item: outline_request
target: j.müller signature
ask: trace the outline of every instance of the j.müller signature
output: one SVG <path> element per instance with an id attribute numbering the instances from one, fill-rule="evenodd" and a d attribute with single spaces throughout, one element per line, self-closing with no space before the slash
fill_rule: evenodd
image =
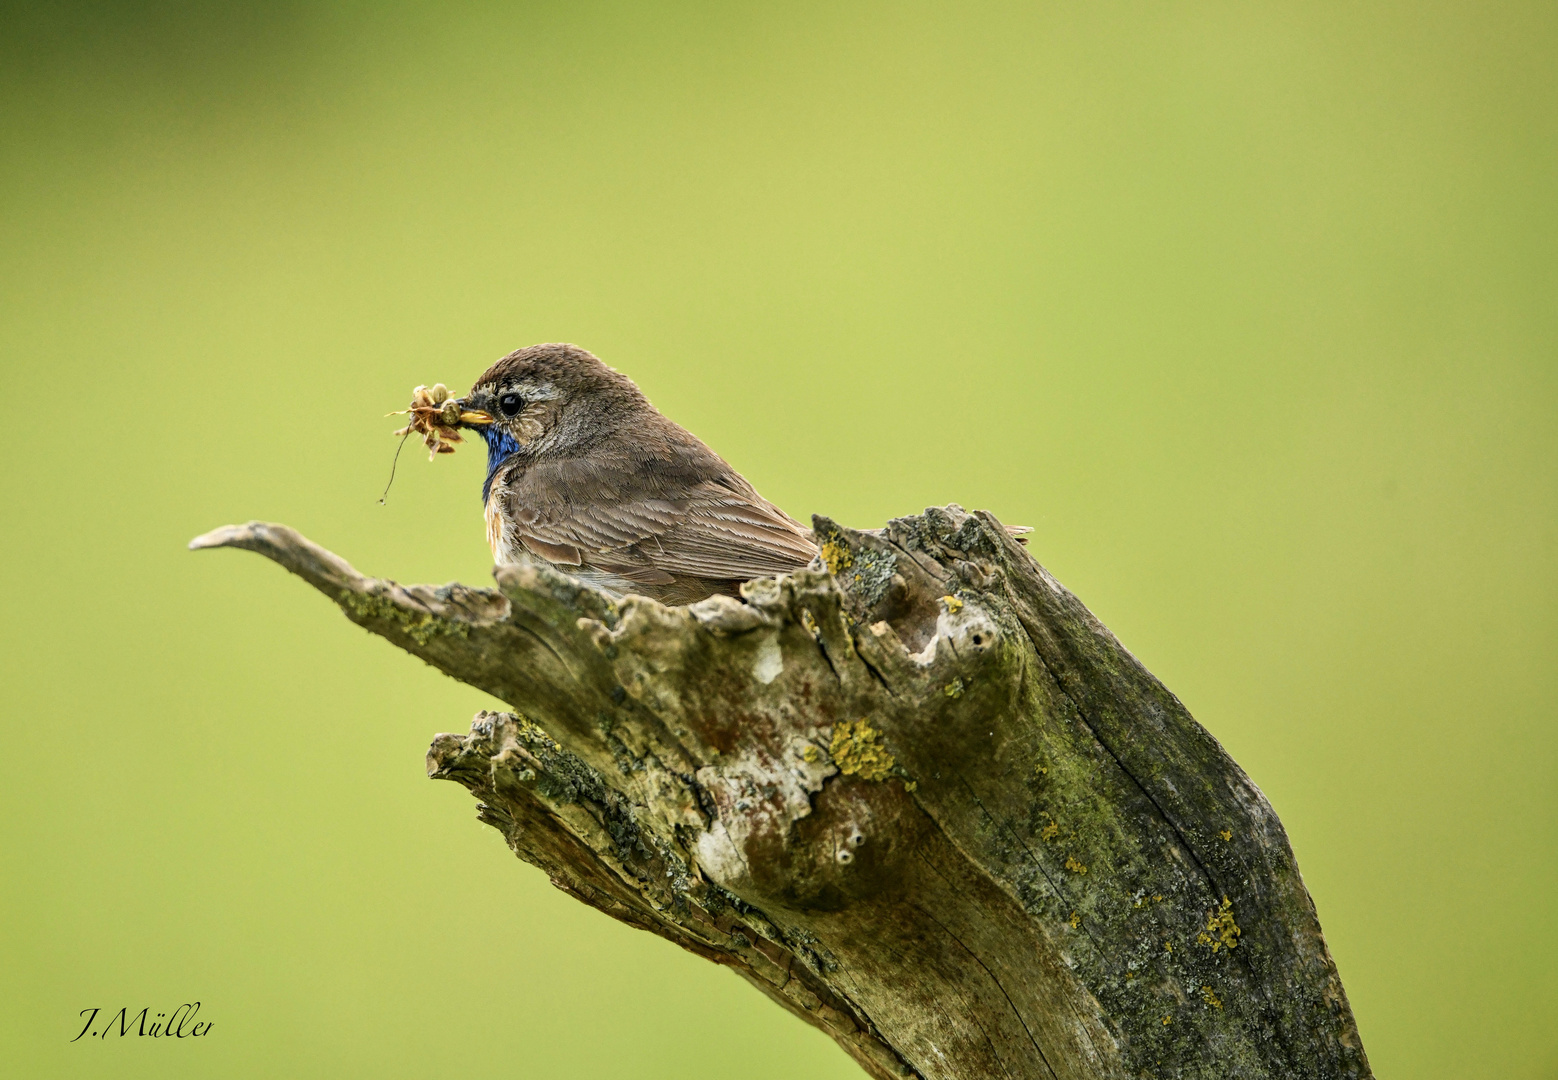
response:
<path id="1" fill-rule="evenodd" d="M 123 1007 L 98 1031 L 92 1027 L 103 1009 L 99 1008 L 82 1009 L 80 1014 L 86 1018 L 84 1026 L 71 1043 L 83 1037 L 94 1036 L 106 1040 L 112 1032 L 120 1037 L 130 1035 L 158 1038 L 166 1037 L 175 1038 L 200 1037 L 208 1034 L 215 1023 L 210 1021 L 196 1022 L 195 1017 L 201 1006 L 201 1002 L 182 1003 L 170 1013 L 157 1012 L 151 1015 L 149 1007 L 143 1007 L 138 1014 L 130 1014 L 127 1007 Z"/>

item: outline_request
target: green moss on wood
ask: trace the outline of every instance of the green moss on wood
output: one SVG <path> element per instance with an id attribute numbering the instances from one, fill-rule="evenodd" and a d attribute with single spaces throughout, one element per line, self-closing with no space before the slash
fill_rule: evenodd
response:
<path id="1" fill-rule="evenodd" d="M 469 635 L 469 624 L 441 618 L 429 612 L 412 610 L 398 604 L 390 598 L 381 594 L 341 590 L 338 595 L 338 602 L 342 608 L 359 620 L 392 623 L 418 644 L 425 646 L 435 637 L 443 635 L 465 638 Z"/>

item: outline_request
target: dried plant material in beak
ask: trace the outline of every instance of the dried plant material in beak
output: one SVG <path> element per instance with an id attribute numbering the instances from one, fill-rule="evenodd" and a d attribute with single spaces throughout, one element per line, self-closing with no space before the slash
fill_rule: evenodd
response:
<path id="1" fill-rule="evenodd" d="M 460 402 L 452 396 L 444 384 L 438 383 L 431 387 L 416 386 L 408 409 L 387 415 L 409 415 L 410 421 L 407 426 L 394 432 L 395 437 L 414 432 L 419 435 L 429 450 L 429 460 L 438 454 L 454 453 L 454 444 L 464 442 L 457 427 L 462 421 L 479 422 L 484 415 L 462 411 Z"/>

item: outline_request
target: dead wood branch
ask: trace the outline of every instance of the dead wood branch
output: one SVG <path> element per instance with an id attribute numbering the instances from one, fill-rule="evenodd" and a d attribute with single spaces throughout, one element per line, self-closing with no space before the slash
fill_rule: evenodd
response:
<path id="1" fill-rule="evenodd" d="M 428 756 L 429 775 L 465 784 L 517 854 L 581 901 L 734 970 L 791 1012 L 826 1031 L 874 1077 L 995 1078 L 1199 1077 L 1336 1078 L 1371 1075 L 1346 998 L 1281 824 L 1261 793 L 1181 704 L 989 515 L 947 507 L 862 532 L 815 519 L 825 566 L 746 585 L 744 603 L 721 596 L 678 609 L 633 596 L 619 603 L 542 565 L 501 567 L 496 588 L 406 586 L 367 577 L 286 527 L 256 523 L 214 531 L 191 545 L 243 547 L 268 556 L 329 595 L 353 621 L 516 710 L 478 715 L 468 735 L 438 734 Z"/>

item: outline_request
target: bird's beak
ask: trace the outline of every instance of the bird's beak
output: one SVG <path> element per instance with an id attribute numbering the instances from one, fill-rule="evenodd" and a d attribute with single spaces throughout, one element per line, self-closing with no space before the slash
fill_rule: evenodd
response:
<path id="1" fill-rule="evenodd" d="M 493 417 L 484 411 L 466 408 L 464 402 L 459 402 L 461 409 L 458 418 L 460 426 L 485 426 L 494 423 Z"/>

